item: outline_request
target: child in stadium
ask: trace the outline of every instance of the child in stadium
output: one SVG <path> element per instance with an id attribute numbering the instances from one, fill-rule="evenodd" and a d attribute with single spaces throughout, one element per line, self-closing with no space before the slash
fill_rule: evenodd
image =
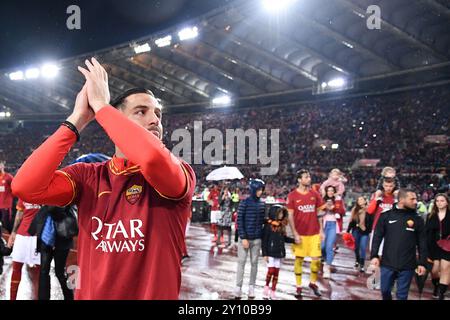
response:
<path id="1" fill-rule="evenodd" d="M 235 299 L 240 299 L 241 297 L 245 266 L 248 254 L 250 257 L 251 267 L 248 296 L 249 299 L 255 299 L 255 294 L 254 289 L 256 281 L 258 268 L 258 259 L 260 254 L 261 246 L 262 233 L 265 215 L 265 203 L 260 199 L 265 188 L 265 183 L 260 179 L 251 179 L 249 184 L 250 196 L 240 202 L 237 218 L 239 226 L 238 229 L 240 241 L 238 244 L 238 261 L 236 281 L 236 286 L 234 294 Z"/>
<path id="2" fill-rule="evenodd" d="M 322 183 L 319 190 L 323 198 L 326 194 L 326 191 L 325 191 L 328 186 L 332 186 L 336 188 L 336 192 L 339 196 L 343 197 L 345 192 L 345 187 L 344 183 L 348 181 L 347 180 L 344 176 L 344 175 L 339 169 L 335 168 L 330 171 L 328 179 Z"/>
<path id="3" fill-rule="evenodd" d="M 394 183 L 394 196 L 396 196 L 398 191 L 400 188 L 400 181 L 398 177 L 396 175 L 396 170 L 392 167 L 387 166 L 382 169 L 381 175 L 378 181 L 376 190 L 382 192 L 384 191 L 383 187 L 383 183 L 384 181 L 388 182 L 393 181 Z"/>
<path id="4" fill-rule="evenodd" d="M 294 239 L 286 236 L 286 226 L 288 223 L 288 210 L 283 206 L 279 205 L 275 205 L 270 208 L 267 220 L 263 230 L 262 247 L 262 255 L 267 263 L 268 269 L 266 276 L 266 284 L 264 288 L 263 297 L 265 299 L 275 299 L 276 297 L 275 292 L 282 260 L 286 255 L 285 246 L 285 242 L 290 243 L 294 243 Z M 272 281 L 272 285 L 271 290 L 269 287 L 270 281 Z"/>

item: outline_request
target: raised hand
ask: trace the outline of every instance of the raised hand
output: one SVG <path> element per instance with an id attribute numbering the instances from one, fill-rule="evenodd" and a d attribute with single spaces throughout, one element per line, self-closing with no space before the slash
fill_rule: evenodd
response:
<path id="1" fill-rule="evenodd" d="M 93 120 L 95 116 L 93 109 L 89 106 L 87 94 L 87 86 L 86 83 L 78 94 L 76 98 L 74 109 L 72 113 L 67 120 L 72 123 L 76 127 L 79 132 L 81 132 L 83 128 Z"/>
<path id="2" fill-rule="evenodd" d="M 84 76 L 86 79 L 87 89 L 87 93 L 89 104 L 95 113 L 110 103 L 110 94 L 108 84 L 108 76 L 106 71 L 99 63 L 95 58 L 92 58 L 91 61 L 87 60 L 85 62 L 87 69 L 79 66 L 78 69 Z"/>

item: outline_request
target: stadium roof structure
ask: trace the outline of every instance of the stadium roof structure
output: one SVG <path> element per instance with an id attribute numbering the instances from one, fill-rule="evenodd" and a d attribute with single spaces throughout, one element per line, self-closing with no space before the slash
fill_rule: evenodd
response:
<path id="1" fill-rule="evenodd" d="M 2 70 L 0 77 L 0 104 L 12 110 L 15 119 L 57 118 L 68 114 L 72 108 L 77 92 L 83 85 L 83 78 L 76 68 L 88 57 L 95 56 L 107 67 L 112 98 L 130 87 L 146 87 L 152 90 L 169 112 L 189 112 L 211 107 L 213 98 L 229 94 L 235 107 L 288 105 L 345 95 L 360 95 L 392 92 L 450 83 L 450 1 L 443 0 L 297 0 L 284 12 L 273 14 L 262 7 L 261 0 L 239 0 L 186 23 L 124 44 L 79 56 L 58 61 L 60 69 L 57 78 L 51 80 L 37 79 L 14 81 L 8 75 L 15 70 Z M 340 92 L 317 94 L 335 78 L 352 84 Z M 370 5 L 378 5 L 380 9 L 379 29 L 368 29 L 367 22 L 371 15 L 367 10 Z M 192 39 L 180 41 L 178 34 L 180 28 L 197 26 L 198 36 Z M 169 35 L 172 37 L 170 45 L 159 47 L 154 42 Z M 146 43 L 151 47 L 150 51 L 138 53 L 134 49 Z"/>

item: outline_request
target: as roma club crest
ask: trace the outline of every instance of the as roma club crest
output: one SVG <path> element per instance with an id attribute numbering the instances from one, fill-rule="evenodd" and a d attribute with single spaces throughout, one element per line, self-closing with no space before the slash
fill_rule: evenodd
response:
<path id="1" fill-rule="evenodd" d="M 407 222 L 407 226 L 410 228 L 412 228 L 414 225 L 414 221 L 412 220 L 408 220 Z"/>
<path id="2" fill-rule="evenodd" d="M 133 186 L 127 189 L 125 195 L 127 201 L 131 204 L 135 204 L 140 197 L 142 193 L 142 186 L 134 185 Z"/>

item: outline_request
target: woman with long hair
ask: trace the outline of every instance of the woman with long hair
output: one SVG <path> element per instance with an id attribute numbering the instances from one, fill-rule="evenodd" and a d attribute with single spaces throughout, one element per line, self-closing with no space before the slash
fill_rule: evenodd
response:
<path id="1" fill-rule="evenodd" d="M 340 196 L 336 194 L 336 188 L 333 186 L 328 186 L 324 189 L 326 193 L 323 199 L 326 204 L 324 211 L 325 211 L 323 218 L 324 230 L 325 237 L 322 243 L 322 256 L 324 257 L 325 263 L 323 270 L 323 278 L 330 278 L 331 272 L 331 267 L 334 257 L 334 247 L 336 243 L 337 234 L 341 232 L 340 227 L 338 220 L 343 218 L 342 217 L 345 213 L 345 207 L 343 202 Z"/>
<path id="2" fill-rule="evenodd" d="M 348 226 L 347 231 L 349 233 L 351 232 L 355 240 L 355 268 L 360 268 L 360 272 L 364 272 L 365 259 L 369 235 L 372 229 L 372 220 L 371 216 L 367 212 L 367 201 L 365 197 L 361 196 L 358 197 L 355 205 L 351 211 L 351 219 Z"/>
<path id="3" fill-rule="evenodd" d="M 432 280 L 434 287 L 433 294 L 433 298 L 438 298 L 443 301 L 450 279 L 450 252 L 441 247 L 438 242 L 440 240 L 450 242 L 447 238 L 450 236 L 450 219 L 449 198 L 444 192 L 436 195 L 433 201 L 433 207 L 427 218 L 426 225 L 428 250 L 429 254 L 429 259 L 433 261 L 432 276 Z"/>

